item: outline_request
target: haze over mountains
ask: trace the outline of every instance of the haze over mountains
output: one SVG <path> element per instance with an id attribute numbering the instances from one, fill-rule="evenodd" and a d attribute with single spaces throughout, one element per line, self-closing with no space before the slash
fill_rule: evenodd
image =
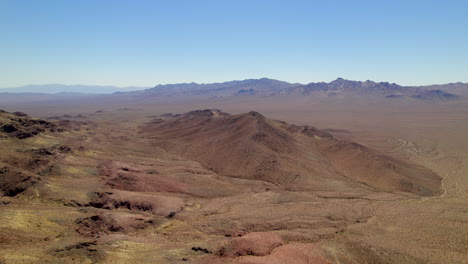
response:
<path id="1" fill-rule="evenodd" d="M 27 85 L 18 87 L 6 88 L 0 88 L 0 93 L 47 93 L 51 94 L 62 93 L 79 93 L 102 94 L 110 94 L 116 92 L 129 91 L 133 91 L 142 89 L 146 89 L 148 87 L 138 87 L 134 86 L 126 87 L 106 86 L 92 85 L 76 85 L 54 84 L 46 84 L 44 85 Z"/>
<path id="2" fill-rule="evenodd" d="M 187 83 L 158 85 L 152 88 L 145 89 L 144 87 L 126 87 L 122 88 L 111 86 L 65 85 L 56 84 L 48 85 L 30 85 L 14 88 L 10 88 L 0 89 L 0 92 L 17 93 L 80 93 L 103 94 L 115 93 L 117 96 L 170 97 L 216 97 L 239 96 L 320 96 L 328 97 L 339 96 L 343 97 L 358 96 L 377 96 L 392 99 L 411 98 L 424 100 L 439 101 L 453 100 L 465 95 L 468 93 L 468 84 L 464 83 L 453 83 L 440 85 L 420 86 L 403 86 L 393 83 L 368 81 L 353 81 L 340 78 L 328 83 L 324 82 L 312 83 L 306 84 L 292 83 L 266 78 L 259 79 L 250 79 L 217 83 Z"/>

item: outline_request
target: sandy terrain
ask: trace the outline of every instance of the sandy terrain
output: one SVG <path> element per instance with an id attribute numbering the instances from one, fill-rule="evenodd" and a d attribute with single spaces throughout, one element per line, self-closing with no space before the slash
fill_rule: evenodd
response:
<path id="1" fill-rule="evenodd" d="M 182 102 L 97 103 L 92 101 L 69 104 L 58 103 L 1 106 L 8 111 L 23 111 L 35 117 L 70 115 L 67 119 L 83 122 L 66 128 L 63 132 L 47 131 L 26 139 L 1 138 L 1 167 L 13 167 L 40 180 L 16 195 L 0 197 L 0 263 L 301 263 L 465 263 L 468 256 L 468 136 L 468 105 L 465 101 L 433 103 L 356 100 L 345 101 L 311 97 L 290 99 L 286 105 L 283 98 L 217 99 Z M 219 164 L 240 142 L 252 148 L 254 144 L 246 138 L 210 154 L 210 140 L 227 140 L 217 132 L 208 138 L 185 138 L 180 135 L 164 134 L 156 119 L 169 118 L 164 113 L 179 113 L 206 108 L 217 108 L 232 114 L 256 111 L 271 120 L 280 120 L 297 125 L 310 125 L 327 131 L 337 138 L 357 142 L 384 155 L 428 169 L 440 177 L 441 182 L 430 196 L 418 192 L 385 188 L 369 181 L 364 188 L 359 174 L 351 181 L 338 180 L 330 173 L 322 180 L 302 181 L 293 188 L 284 181 L 255 176 L 249 166 L 235 163 Z M 304 163 L 296 153 L 314 154 L 313 141 L 293 134 L 286 135 L 301 143 L 293 151 L 278 158 L 283 166 L 288 158 Z M 296 161 L 286 165 L 289 171 L 299 171 Z M 345 156 L 326 156 L 334 165 Z M 261 147 L 250 150 L 272 156 Z M 302 173 L 321 167 L 320 162 L 312 168 L 304 167 Z M 58 146 L 68 146 L 72 151 L 58 151 Z M 345 172 L 353 169 L 352 164 L 341 168 Z M 188 136 L 196 134 L 187 127 Z M 287 179 L 278 174 L 274 179 Z M 268 142 L 277 147 L 278 141 Z"/>

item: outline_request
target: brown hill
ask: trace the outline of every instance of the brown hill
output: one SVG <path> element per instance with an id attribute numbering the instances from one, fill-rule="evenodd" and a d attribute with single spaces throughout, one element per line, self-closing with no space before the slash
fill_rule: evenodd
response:
<path id="1" fill-rule="evenodd" d="M 240 178 L 246 178 L 266 181 L 288 190 L 334 191 L 338 190 L 377 189 L 393 192 L 403 192 L 426 196 L 441 194 L 440 178 L 433 172 L 418 165 L 389 157 L 356 143 L 336 139 L 327 132 L 308 126 L 297 126 L 268 119 L 257 112 L 235 115 L 231 115 L 215 110 L 199 110 L 184 114 L 158 119 L 144 126 L 142 130 L 144 134 L 152 138 L 155 145 L 198 162 L 219 174 Z"/>

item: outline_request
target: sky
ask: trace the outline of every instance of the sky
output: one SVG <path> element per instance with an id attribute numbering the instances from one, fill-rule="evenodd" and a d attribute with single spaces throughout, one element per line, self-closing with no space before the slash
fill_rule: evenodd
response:
<path id="1" fill-rule="evenodd" d="M 306 83 L 333 80 L 339 77 L 352 80 L 388 81 L 406 85 L 418 85 L 468 81 L 468 1 L 432 0 L 370 0 L 364 1 L 336 0 L 310 1 L 288 0 L 170 0 L 165 1 L 113 0 L 0 0 L 0 88 L 48 83 L 129 86 L 152 86 L 159 84 L 190 82 L 204 83 L 267 77 L 292 82 Z"/>

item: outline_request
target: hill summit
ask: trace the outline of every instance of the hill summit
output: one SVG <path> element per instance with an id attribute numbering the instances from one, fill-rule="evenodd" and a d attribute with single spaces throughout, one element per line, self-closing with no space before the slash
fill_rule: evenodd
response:
<path id="1" fill-rule="evenodd" d="M 418 165 L 387 156 L 357 143 L 337 139 L 327 132 L 310 126 L 297 126 L 269 119 L 257 112 L 232 115 L 213 109 L 199 110 L 155 120 L 143 128 L 144 134 L 152 138 L 154 144 L 169 151 L 197 161 L 214 172 L 234 177 L 266 181 L 290 190 L 335 190 L 339 189 L 350 190 L 354 188 L 372 188 L 393 192 L 405 192 L 425 196 L 431 196 L 441 193 L 440 178 L 434 173 Z"/>

